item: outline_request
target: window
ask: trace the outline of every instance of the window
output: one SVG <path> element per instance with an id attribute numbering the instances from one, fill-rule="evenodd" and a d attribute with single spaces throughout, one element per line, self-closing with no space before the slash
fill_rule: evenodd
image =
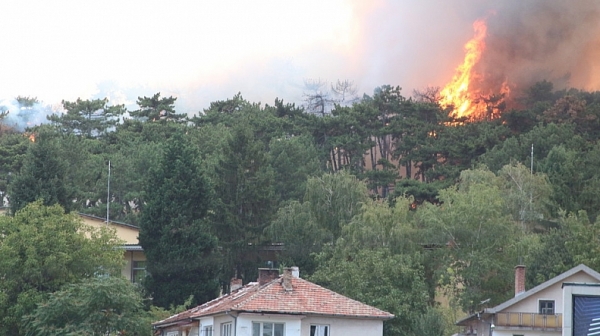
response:
<path id="1" fill-rule="evenodd" d="M 212 336 L 213 334 L 213 326 L 211 325 L 207 325 L 209 326 L 204 326 L 202 329 L 200 336 Z"/>
<path id="2" fill-rule="evenodd" d="M 548 315 L 552 315 L 555 313 L 554 310 L 554 300 L 540 300 L 539 303 L 539 313 L 541 314 Z"/>
<path id="3" fill-rule="evenodd" d="M 327 325 L 311 325 L 310 328 L 310 336 L 329 336 L 329 326 Z"/>
<path id="4" fill-rule="evenodd" d="M 224 323 L 222 324 L 221 325 L 221 330 L 220 335 L 223 336 L 232 336 L 232 323 Z"/>
<path id="5" fill-rule="evenodd" d="M 141 281 L 145 278 L 146 274 L 146 261 L 133 261 L 132 270 L 132 282 L 135 283 L 141 283 Z"/>
<path id="6" fill-rule="evenodd" d="M 284 336 L 284 324 L 282 323 L 255 322 L 254 322 L 253 321 L 252 328 L 252 336 Z"/>

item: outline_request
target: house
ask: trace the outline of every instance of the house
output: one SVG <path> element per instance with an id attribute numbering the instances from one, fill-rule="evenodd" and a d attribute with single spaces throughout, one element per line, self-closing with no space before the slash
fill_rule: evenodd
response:
<path id="1" fill-rule="evenodd" d="M 298 267 L 284 269 L 284 273 L 281 277 L 276 269 L 259 269 L 258 281 L 241 286 L 241 279 L 233 279 L 231 285 L 231 293 L 153 324 L 156 335 L 169 336 L 320 336 L 341 336 L 346 335 L 381 336 L 383 332 L 383 321 L 395 317 L 392 314 L 351 299 L 303 279 L 299 277 Z"/>
<path id="2" fill-rule="evenodd" d="M 567 293 L 578 293 L 572 289 L 582 287 L 589 289 L 600 286 L 600 274 L 585 265 L 579 265 L 529 290 L 525 291 L 525 266 L 520 265 L 515 267 L 515 296 L 511 299 L 492 308 L 486 308 L 457 322 L 456 325 L 462 326 L 463 330 L 459 335 L 472 336 L 552 336 L 570 335 L 570 327 L 572 323 L 572 297 Z"/>
<path id="3" fill-rule="evenodd" d="M 135 283 L 139 283 L 146 275 L 146 258 L 142 248 L 139 244 L 138 240 L 139 230 L 138 226 L 112 220 L 108 222 L 108 226 L 116 230 L 116 236 L 125 243 L 119 247 L 123 250 L 125 263 L 122 274 L 125 278 Z M 105 218 L 95 216 L 81 213 L 77 213 L 85 224 L 97 228 L 106 226 L 107 222 Z M 0 215 L 6 215 L 8 207 L 0 207 Z"/>
<path id="4" fill-rule="evenodd" d="M 124 241 L 124 244 L 119 247 L 123 250 L 125 263 L 122 274 L 125 278 L 135 283 L 140 283 L 146 274 L 146 258 L 143 249 L 139 244 L 138 239 L 139 231 L 139 227 L 134 225 L 112 220 L 108 222 L 108 226 L 115 229 L 116 235 L 120 240 Z M 79 215 L 85 224 L 98 228 L 107 225 L 106 219 L 88 214 L 79 213 Z"/>

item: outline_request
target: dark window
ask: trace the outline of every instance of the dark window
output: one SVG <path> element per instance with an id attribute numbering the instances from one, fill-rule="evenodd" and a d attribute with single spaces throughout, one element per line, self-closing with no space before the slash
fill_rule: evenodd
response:
<path id="1" fill-rule="evenodd" d="M 310 328 L 310 336 L 329 336 L 329 326 L 327 325 L 311 325 Z"/>
<path id="2" fill-rule="evenodd" d="M 141 281 L 145 278 L 146 274 L 146 261 L 133 261 L 132 270 L 132 282 L 135 283 L 141 283 Z"/>
<path id="3" fill-rule="evenodd" d="M 547 315 L 551 315 L 555 314 L 555 308 L 554 310 L 555 305 L 555 301 L 553 300 L 540 300 L 539 303 L 539 313 L 542 314 Z"/>

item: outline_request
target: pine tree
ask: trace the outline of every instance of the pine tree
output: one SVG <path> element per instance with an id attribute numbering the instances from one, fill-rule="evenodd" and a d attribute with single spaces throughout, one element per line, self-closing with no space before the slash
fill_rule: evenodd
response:
<path id="1" fill-rule="evenodd" d="M 149 274 L 144 284 L 152 296 L 155 305 L 167 308 L 183 302 L 192 294 L 196 303 L 202 303 L 215 297 L 218 289 L 216 258 L 217 239 L 211 232 L 209 217 L 213 200 L 210 184 L 196 159 L 197 155 L 195 148 L 190 145 L 183 132 L 177 132 L 165 144 L 164 152 L 157 166 L 150 170 L 148 180 L 145 188 L 146 204 L 141 213 L 139 240 L 146 254 L 148 263 L 147 270 Z"/>
<path id="2" fill-rule="evenodd" d="M 140 109 L 135 111 L 131 111 L 130 115 L 136 118 L 154 121 L 165 120 L 180 122 L 187 120 L 187 116 L 185 113 L 181 114 L 176 114 L 174 104 L 177 99 L 176 97 L 160 97 L 160 93 L 156 93 L 151 97 L 138 97 L 137 103 Z"/>
<path id="3" fill-rule="evenodd" d="M 31 202 L 42 199 L 44 205 L 49 205 L 60 204 L 67 212 L 73 209 L 76 205 L 73 201 L 75 197 L 75 193 L 67 178 L 65 162 L 61 160 L 60 151 L 60 146 L 47 132 L 40 132 L 36 138 L 36 142 L 29 147 L 20 172 L 9 185 L 9 189 L 11 213 L 14 214 Z"/>

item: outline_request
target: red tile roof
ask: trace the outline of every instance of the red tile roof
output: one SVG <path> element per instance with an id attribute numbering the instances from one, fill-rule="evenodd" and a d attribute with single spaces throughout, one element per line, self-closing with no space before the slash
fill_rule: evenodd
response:
<path id="1" fill-rule="evenodd" d="M 193 319 L 228 312 L 247 312 L 304 315 L 322 315 L 344 317 L 353 317 L 383 319 L 390 319 L 395 315 L 349 298 L 300 278 L 291 277 L 292 291 L 286 291 L 282 285 L 283 276 L 279 277 L 262 286 L 255 282 L 250 283 L 236 291 L 160 321 L 154 323 L 155 326 L 169 325 L 180 321 Z"/>

